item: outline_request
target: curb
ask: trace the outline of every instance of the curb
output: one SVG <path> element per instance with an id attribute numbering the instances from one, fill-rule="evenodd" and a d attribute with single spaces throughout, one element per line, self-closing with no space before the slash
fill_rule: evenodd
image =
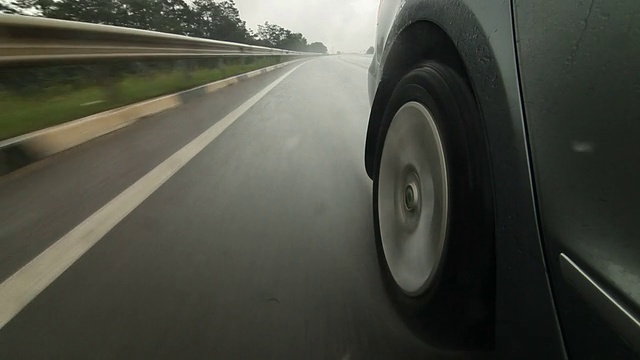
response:
<path id="1" fill-rule="evenodd" d="M 156 114 L 188 103 L 229 86 L 286 66 L 301 60 L 294 60 L 231 77 L 177 93 L 152 99 L 99 113 L 51 127 L 9 139 L 0 142 L 0 176 L 6 174 L 55 154 L 79 145 L 129 125 L 142 118 Z"/>

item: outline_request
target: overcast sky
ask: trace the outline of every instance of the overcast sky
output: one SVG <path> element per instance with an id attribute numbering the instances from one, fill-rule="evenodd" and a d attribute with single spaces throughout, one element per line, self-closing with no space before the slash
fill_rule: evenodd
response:
<path id="1" fill-rule="evenodd" d="M 266 21 L 286 28 L 292 31 L 302 33 L 310 43 L 318 41 L 324 43 L 331 52 L 339 51 L 348 52 L 364 52 L 370 46 L 374 45 L 374 40 L 378 0 L 235 0 L 241 18 L 247 22 L 247 26 L 255 31 L 258 24 L 262 24 Z"/>

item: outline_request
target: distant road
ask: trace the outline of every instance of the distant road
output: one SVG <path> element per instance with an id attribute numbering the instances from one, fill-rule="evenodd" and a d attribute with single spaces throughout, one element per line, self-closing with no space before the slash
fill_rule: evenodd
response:
<path id="1" fill-rule="evenodd" d="M 9 321 L 0 331 L 0 359 L 125 359 L 418 359 L 454 357 L 430 349 L 408 332 L 396 317 L 384 293 L 378 271 L 373 240 L 371 208 L 371 183 L 364 171 L 363 150 L 369 107 L 366 86 L 366 69 L 370 56 L 338 56 L 314 59 L 295 69 L 293 65 L 236 85 L 185 106 L 146 119 L 0 179 L 0 302 L 0 315 Z M 40 284 L 29 280 L 28 274 L 53 280 Z M 15 317 L 8 315 L 11 305 L 20 310 Z M 89 250 L 76 261 L 83 248 Z"/>
<path id="2" fill-rule="evenodd" d="M 364 69 L 368 69 L 371 64 L 373 57 L 372 55 L 339 55 L 338 58 L 343 61 L 360 67 Z"/>

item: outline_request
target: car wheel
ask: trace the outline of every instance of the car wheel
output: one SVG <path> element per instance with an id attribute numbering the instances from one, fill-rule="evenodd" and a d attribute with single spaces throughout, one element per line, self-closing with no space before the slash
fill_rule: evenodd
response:
<path id="1" fill-rule="evenodd" d="M 378 257 L 385 285 L 398 312 L 413 330 L 431 344 L 442 348 L 457 349 L 486 348 L 492 346 L 494 330 L 493 322 L 495 291 L 492 192 L 486 141 L 477 105 L 468 85 L 454 70 L 437 63 L 423 63 L 405 75 L 399 82 L 390 99 L 383 118 L 377 149 L 373 191 L 373 209 Z"/>

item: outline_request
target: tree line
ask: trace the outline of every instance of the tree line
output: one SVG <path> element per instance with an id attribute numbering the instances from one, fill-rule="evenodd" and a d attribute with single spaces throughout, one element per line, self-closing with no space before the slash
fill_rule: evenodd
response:
<path id="1" fill-rule="evenodd" d="M 303 35 L 267 22 L 263 25 L 259 25 L 257 31 L 253 32 L 240 17 L 239 12 L 233 0 L 216 1 L 212 0 L 196 0 L 188 2 L 184 0 L 11 0 L 0 4 L 0 12 L 18 14 L 42 16 L 52 18 L 143 29 L 217 40 L 238 42 L 247 44 L 265 46 L 295 51 L 305 51 L 323 53 L 327 52 L 326 46 L 320 42 L 309 43 Z"/>

